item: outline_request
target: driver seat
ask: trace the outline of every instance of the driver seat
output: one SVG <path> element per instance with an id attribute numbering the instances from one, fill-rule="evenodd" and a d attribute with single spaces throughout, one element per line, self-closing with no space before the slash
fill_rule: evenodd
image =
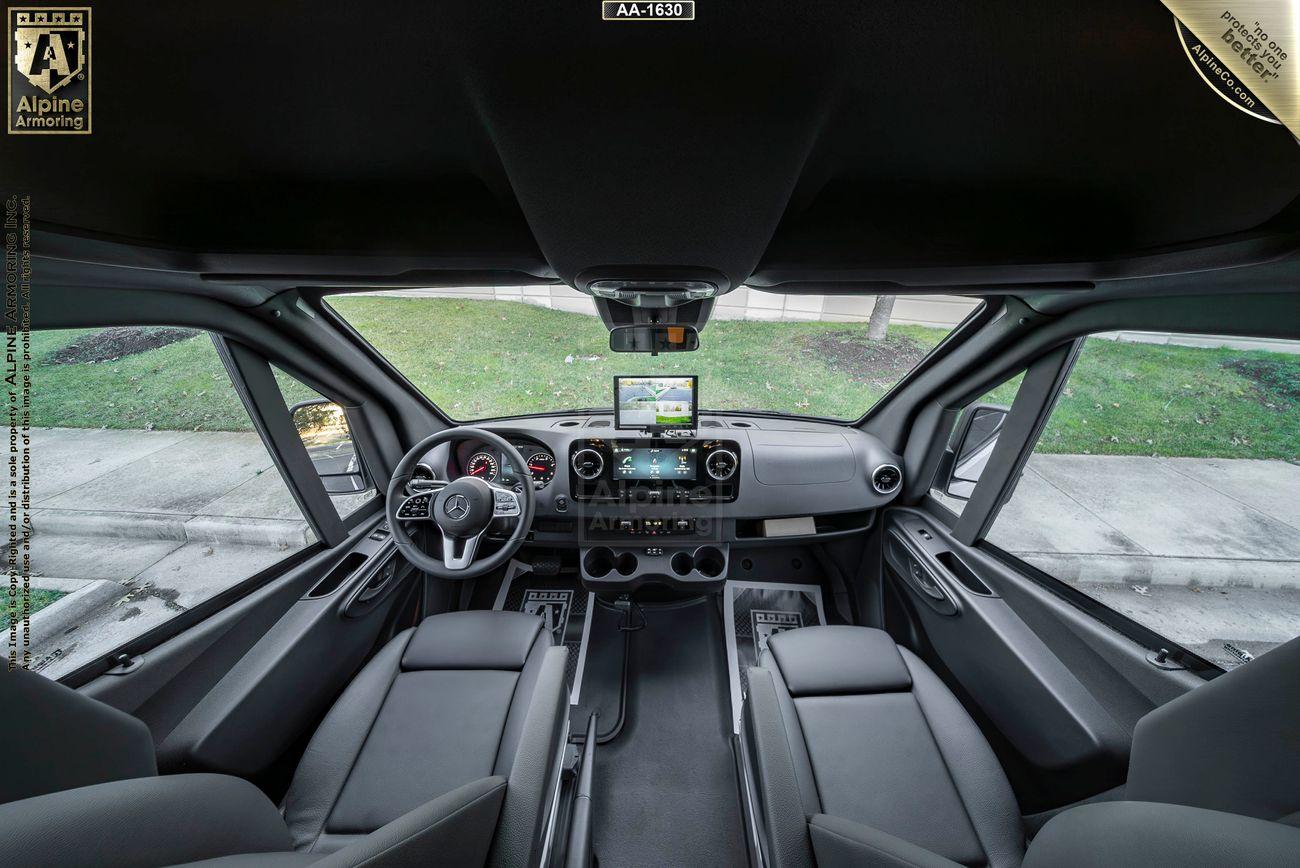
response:
<path id="1" fill-rule="evenodd" d="M 66 781 L 41 782 L 35 765 L 23 798 L 0 806 L 0 848 L 31 865 L 81 865 L 92 852 L 99 865 L 160 866 L 208 862 L 225 867 L 249 865 L 535 865 L 543 849 L 565 732 L 567 651 L 554 646 L 540 619 L 518 612 L 468 611 L 433 616 L 390 640 L 352 680 L 312 737 L 279 811 L 251 784 L 225 775 L 191 774 L 125 778 L 119 769 L 104 773 L 107 781 L 65 790 Z M 22 692 L 28 709 L 35 701 L 52 706 L 43 719 L 97 720 L 97 727 L 135 744 L 128 752 L 148 753 L 147 768 L 152 771 L 153 738 L 137 721 L 38 676 L 21 671 L 5 677 L 1 693 Z M 20 736 L 31 749 L 31 739 L 94 738 L 101 733 L 46 730 Z M 100 706 L 91 714 L 66 714 L 58 705 L 82 707 L 78 703 Z"/>

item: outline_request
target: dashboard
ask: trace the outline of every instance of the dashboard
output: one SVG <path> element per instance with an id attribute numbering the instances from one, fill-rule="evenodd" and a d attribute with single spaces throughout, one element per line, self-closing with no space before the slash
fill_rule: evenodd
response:
<path id="1" fill-rule="evenodd" d="M 692 432 L 629 431 L 615 427 L 613 415 L 596 413 L 499 420 L 478 425 L 506 438 L 526 460 L 527 468 L 515 468 L 497 448 L 474 438 L 435 447 L 421 459 L 425 472 L 450 481 L 467 475 L 520 491 L 530 476 L 535 490 L 535 516 L 526 544 L 553 549 L 577 549 L 582 579 L 588 587 L 622 592 L 649 580 L 704 587 L 724 581 L 732 573 L 731 556 L 734 549 L 741 570 L 755 547 L 826 542 L 863 533 L 874 524 L 876 510 L 894 501 L 903 485 L 902 459 L 875 437 L 848 425 L 777 417 L 701 414 Z"/>
<path id="2" fill-rule="evenodd" d="M 505 437 L 523 455 L 534 483 L 538 518 L 576 519 L 596 515 L 618 517 L 667 505 L 666 513 L 706 516 L 725 521 L 828 515 L 874 509 L 893 501 L 903 482 L 902 460 L 875 437 L 851 426 L 786 418 L 702 415 L 695 437 L 675 438 L 615 429 L 611 413 L 576 416 L 544 416 L 481 423 L 481 427 Z M 477 477 L 512 488 L 524 484 L 524 474 L 495 448 L 481 441 L 470 439 L 435 447 L 421 462 L 439 478 Z"/>

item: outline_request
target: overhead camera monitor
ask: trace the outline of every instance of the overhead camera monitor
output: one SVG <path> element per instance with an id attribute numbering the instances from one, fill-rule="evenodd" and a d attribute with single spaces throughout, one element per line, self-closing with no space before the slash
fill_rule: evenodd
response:
<path id="1" fill-rule="evenodd" d="M 698 410 L 697 406 L 698 376 L 617 376 L 615 380 L 615 427 L 621 429 L 653 430 L 676 429 L 693 429 L 697 427 Z"/>

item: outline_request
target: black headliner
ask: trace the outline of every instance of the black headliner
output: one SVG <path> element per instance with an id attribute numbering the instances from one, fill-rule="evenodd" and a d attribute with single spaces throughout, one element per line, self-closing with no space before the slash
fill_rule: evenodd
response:
<path id="1" fill-rule="evenodd" d="M 200 4 L 121 2 L 96 6 L 94 17 L 94 134 L 80 136 L 6 136 L 0 149 L 5 185 L 30 191 L 42 227 L 158 248 L 167 268 L 216 275 L 290 274 L 295 282 L 319 283 L 344 273 L 369 279 L 406 272 L 411 283 L 575 279 L 585 269 L 604 266 L 700 266 L 723 272 L 733 286 L 884 280 L 932 285 L 1083 279 L 1132 276 L 1143 253 L 1211 247 L 1231 253 L 1200 268 L 1271 258 L 1297 248 L 1295 216 L 1286 210 L 1300 194 L 1300 148 L 1288 131 L 1237 112 L 1200 82 L 1175 37 L 1173 19 L 1159 2 L 751 2 L 701 0 L 694 23 L 606 24 L 593 2 L 390 3 L 379 9 L 332 0 L 264 5 L 240 1 Z M 1262 246 L 1221 244 L 1241 236 Z"/>

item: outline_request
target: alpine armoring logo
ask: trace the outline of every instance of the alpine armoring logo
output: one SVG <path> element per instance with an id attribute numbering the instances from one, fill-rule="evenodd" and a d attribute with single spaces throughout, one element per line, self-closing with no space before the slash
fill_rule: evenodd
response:
<path id="1" fill-rule="evenodd" d="M 91 133 L 91 9 L 87 7 L 12 7 L 7 10 L 8 44 L 12 50 L 8 81 L 8 133 L 85 134 Z"/>

